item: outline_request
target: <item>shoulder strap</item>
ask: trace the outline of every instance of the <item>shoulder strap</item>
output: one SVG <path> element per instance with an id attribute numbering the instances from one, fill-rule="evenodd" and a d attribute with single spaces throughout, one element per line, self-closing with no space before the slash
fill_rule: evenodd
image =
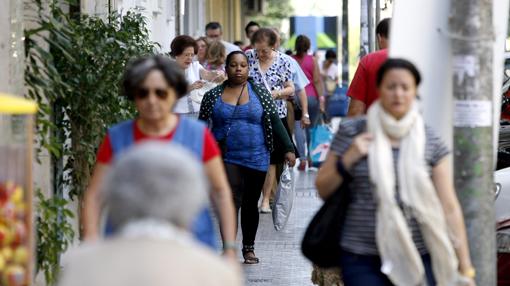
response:
<path id="1" fill-rule="evenodd" d="M 134 120 L 127 120 L 129 121 L 122 122 L 112 127 L 107 131 L 109 136 L 114 158 L 121 152 L 131 146 L 134 142 Z"/>
<path id="2" fill-rule="evenodd" d="M 188 118 L 184 116 L 180 116 L 178 125 L 172 140 L 171 142 L 179 144 L 193 153 L 201 163 L 203 155 L 204 135 L 206 126 L 201 122 Z"/>
<path id="3" fill-rule="evenodd" d="M 245 83 L 242 88 L 237 100 L 236 104 L 228 122 L 228 126 L 226 134 L 223 140 L 226 140 L 230 132 L 231 124 L 232 126 L 232 121 L 239 105 L 239 103 L 245 88 L 248 83 Z"/>

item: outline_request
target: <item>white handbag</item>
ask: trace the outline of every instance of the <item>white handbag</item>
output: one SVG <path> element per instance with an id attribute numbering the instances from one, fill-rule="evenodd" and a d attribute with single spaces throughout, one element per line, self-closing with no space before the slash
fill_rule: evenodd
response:
<path id="1" fill-rule="evenodd" d="M 203 87 L 199 89 L 196 89 L 190 92 L 189 98 L 194 102 L 198 104 L 201 104 L 203 98 L 206 92 L 217 86 L 217 84 L 212 82 L 206 81 Z"/>

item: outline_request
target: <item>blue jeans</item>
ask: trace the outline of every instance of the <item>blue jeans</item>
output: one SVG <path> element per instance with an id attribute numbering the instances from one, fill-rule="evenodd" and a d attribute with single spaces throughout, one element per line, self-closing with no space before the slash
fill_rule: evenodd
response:
<path id="1" fill-rule="evenodd" d="M 381 272 L 381 261 L 379 256 L 360 255 L 344 251 L 340 259 L 340 265 L 342 273 L 342 279 L 345 286 L 363 286 L 367 285 L 374 286 L 391 286 L 393 285 L 386 275 Z M 433 286 L 436 285 L 432 269 L 432 265 L 430 255 L 422 255 L 422 259 L 426 274 L 426 278 L 429 286 Z"/>
<path id="2" fill-rule="evenodd" d="M 311 125 L 307 128 L 306 129 L 306 134 L 307 140 L 306 140 L 308 148 L 309 150 L 310 146 L 311 136 L 310 134 L 311 128 L 315 127 L 315 126 L 318 122 L 320 114 L 320 109 L 319 102 L 318 98 L 311 96 L 307 96 L 308 104 L 308 109 L 310 117 Z"/>
<path id="3" fill-rule="evenodd" d="M 318 117 L 320 114 L 320 110 L 319 101 L 317 97 L 311 96 L 307 96 L 308 107 L 309 117 L 310 115 L 311 126 L 309 127 L 312 127 L 317 123 Z"/>
<path id="4" fill-rule="evenodd" d="M 305 159 L 307 158 L 306 154 L 307 154 L 305 146 L 306 142 L 306 138 L 305 131 L 306 130 L 301 127 L 301 121 L 295 121 L 294 134 L 295 139 L 296 147 L 300 156 L 300 159 Z"/>

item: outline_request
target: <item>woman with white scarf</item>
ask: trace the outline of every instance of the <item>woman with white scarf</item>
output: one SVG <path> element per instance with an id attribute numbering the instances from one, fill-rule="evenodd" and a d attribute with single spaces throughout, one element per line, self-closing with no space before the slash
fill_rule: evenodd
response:
<path id="1" fill-rule="evenodd" d="M 339 261 L 345 285 L 396 285 L 400 286 L 417 285 L 474 285 L 475 271 L 471 263 L 462 212 L 454 189 L 447 148 L 438 136 L 425 125 L 416 101 L 417 89 L 421 79 L 420 74 L 412 63 L 402 59 L 388 59 L 378 71 L 377 82 L 380 98 L 368 111 L 367 117 L 348 119 L 342 122 L 331 147 L 331 151 L 317 176 L 316 185 L 321 197 L 328 198 L 340 185 L 346 176 L 352 177 L 349 187 L 352 199 L 348 207 L 340 241 L 343 251 Z"/>

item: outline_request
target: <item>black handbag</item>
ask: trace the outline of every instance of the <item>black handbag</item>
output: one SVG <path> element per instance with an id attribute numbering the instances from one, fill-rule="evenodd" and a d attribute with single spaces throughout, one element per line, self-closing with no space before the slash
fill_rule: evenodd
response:
<path id="1" fill-rule="evenodd" d="M 294 97 L 290 100 L 293 106 L 294 110 L 294 117 L 296 121 L 298 121 L 302 119 L 303 109 L 302 111 L 301 105 L 299 99 L 296 94 L 296 96 Z"/>
<path id="2" fill-rule="evenodd" d="M 340 244 L 341 233 L 346 214 L 347 208 L 351 199 L 349 184 L 352 178 L 345 178 L 338 190 L 329 197 L 310 222 L 304 236 L 301 247 L 304 256 L 317 266 L 324 268 L 334 267 L 339 265 L 340 258 L 342 251 Z"/>

